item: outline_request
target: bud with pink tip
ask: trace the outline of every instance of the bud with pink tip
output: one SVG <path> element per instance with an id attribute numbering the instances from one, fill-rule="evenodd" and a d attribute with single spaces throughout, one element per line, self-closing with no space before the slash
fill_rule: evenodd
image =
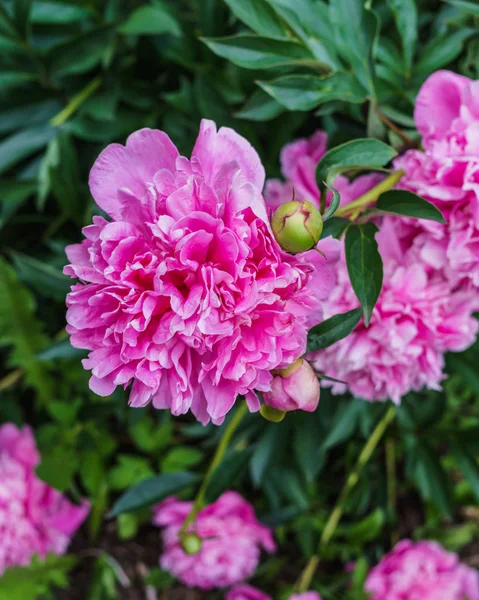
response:
<path id="1" fill-rule="evenodd" d="M 318 209 L 314 205 L 307 201 L 302 201 L 293 200 L 283 204 L 277 209 L 273 215 L 271 224 L 275 238 L 278 243 L 284 251 L 294 254 L 307 251 L 315 247 L 319 240 L 323 229 L 323 224 L 322 217 Z"/>
<path id="2" fill-rule="evenodd" d="M 263 399 L 266 404 L 280 411 L 305 410 L 303 411 L 311 412 L 315 410 L 319 402 L 320 394 L 320 385 L 317 376 L 308 362 L 301 358 L 286 368 L 274 371 L 274 377 L 271 391 L 263 392 Z"/>

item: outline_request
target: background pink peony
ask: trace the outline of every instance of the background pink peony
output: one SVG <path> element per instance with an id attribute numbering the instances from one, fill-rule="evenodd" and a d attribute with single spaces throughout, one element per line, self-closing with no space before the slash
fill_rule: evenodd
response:
<path id="1" fill-rule="evenodd" d="M 160 560 L 162 568 L 172 573 L 181 581 L 189 586 L 209 589 L 227 587 L 244 580 L 253 574 L 259 562 L 261 549 L 272 552 L 276 549 L 271 530 L 257 521 L 253 507 L 236 492 L 227 491 L 218 500 L 202 509 L 189 529 L 202 538 L 202 546 L 200 552 L 194 555 L 187 555 L 181 547 L 178 534 L 184 521 L 192 507 L 192 503 L 180 501 L 173 497 L 168 498 L 154 508 L 154 524 L 163 527 L 163 536 L 164 550 Z"/>
<path id="2" fill-rule="evenodd" d="M 271 600 L 270 596 L 267 595 L 260 590 L 251 586 L 247 584 L 238 584 L 230 589 L 226 594 L 225 600 Z"/>
<path id="3" fill-rule="evenodd" d="M 68 296 L 67 328 L 74 346 L 91 350 L 83 365 L 92 371 L 90 389 L 101 395 L 110 395 L 117 385 L 131 385 L 130 405 L 143 406 L 152 401 L 156 408 L 169 408 L 175 416 L 191 410 L 200 421 L 220 424 L 240 393 L 246 397 L 250 410 L 258 410 L 259 403 L 254 390 L 269 391 L 272 380 L 271 369 L 286 367 L 305 352 L 307 329 L 322 319 L 322 304 L 335 282 L 334 264 L 339 254 L 339 244 L 330 238 L 319 243 L 327 259 L 314 250 L 296 257 L 283 253 L 273 238 L 261 192 L 265 174 L 258 156 L 249 143 L 229 128 L 217 130 L 213 122 L 203 120 L 191 160 L 181 156 L 164 132 L 143 129 L 129 136 L 126 146 L 111 144 L 101 153 L 90 173 L 90 187 L 97 204 L 111 216 L 111 223 L 100 216 L 84 229 L 85 241 L 66 248 L 70 263 L 64 273 L 80 279 Z"/>
<path id="4" fill-rule="evenodd" d="M 43 559 L 48 553 L 63 554 L 66 550 L 71 538 L 88 515 L 89 505 L 87 501 L 78 506 L 73 505 L 65 496 L 38 479 L 34 471 L 40 462 L 40 458 L 31 429 L 26 426 L 19 430 L 14 424 L 8 423 L 0 426 L 0 576 L 7 567 L 28 565 L 34 553 Z"/>
<path id="5" fill-rule="evenodd" d="M 408 540 L 402 540 L 370 571 L 365 584 L 365 588 L 371 595 L 371 600 L 479 600 L 479 575 L 477 571 L 461 563 L 457 555 L 446 551 L 438 543 L 429 541 L 422 541 L 415 543 Z"/>

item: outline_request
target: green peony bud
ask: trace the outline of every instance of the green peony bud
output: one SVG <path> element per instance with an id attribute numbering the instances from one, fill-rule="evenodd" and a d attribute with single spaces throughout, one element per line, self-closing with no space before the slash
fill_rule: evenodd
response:
<path id="1" fill-rule="evenodd" d="M 260 408 L 260 414 L 267 420 L 271 422 L 278 423 L 284 419 L 286 412 L 275 408 L 266 404 L 262 404 Z"/>
<path id="2" fill-rule="evenodd" d="M 318 209 L 314 205 L 307 201 L 302 202 L 294 200 L 285 203 L 278 208 L 273 215 L 272 220 L 272 227 L 276 240 L 282 249 L 287 252 L 293 254 L 307 251 L 313 248 L 319 241 L 323 228 L 323 224 L 322 217 Z"/>
<path id="3" fill-rule="evenodd" d="M 196 534 L 192 533 L 188 533 L 181 536 L 180 537 L 181 546 L 186 554 L 190 555 L 194 555 L 199 553 L 201 549 L 202 545 L 202 539 Z"/>

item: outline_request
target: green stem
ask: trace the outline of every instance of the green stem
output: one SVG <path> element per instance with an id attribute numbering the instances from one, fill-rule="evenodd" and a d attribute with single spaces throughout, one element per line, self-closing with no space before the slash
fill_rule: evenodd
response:
<path id="1" fill-rule="evenodd" d="M 205 496 L 208 485 L 214 472 L 221 462 L 227 450 L 232 438 L 245 414 L 247 413 L 247 403 L 243 401 L 227 426 L 220 441 L 195 499 L 192 509 L 182 525 L 180 532 L 180 537 L 186 533 L 188 527 L 195 519 L 198 514 L 205 504 Z"/>
<path id="2" fill-rule="evenodd" d="M 71 117 L 71 116 L 98 88 L 102 82 L 102 77 L 97 77 L 89 83 L 77 94 L 70 100 L 66 107 L 59 112 L 56 116 L 51 119 L 50 124 L 54 126 L 58 126 L 62 124 Z"/>
<path id="3" fill-rule="evenodd" d="M 323 530 L 319 543 L 317 553 L 310 558 L 299 578 L 296 586 L 298 593 L 307 592 L 320 561 L 320 557 L 324 550 L 331 540 L 342 517 L 346 504 L 351 492 L 357 483 L 365 467 L 389 425 L 396 415 L 396 406 L 391 406 L 382 418 L 372 433 L 360 454 L 354 468 L 349 474 L 343 488 Z"/>
<path id="4" fill-rule="evenodd" d="M 363 209 L 378 199 L 380 195 L 394 187 L 404 175 L 404 171 L 400 169 L 392 173 L 377 185 L 372 188 L 367 192 L 352 202 L 340 208 L 336 211 L 335 216 L 343 216 L 355 211 L 359 208 Z"/>

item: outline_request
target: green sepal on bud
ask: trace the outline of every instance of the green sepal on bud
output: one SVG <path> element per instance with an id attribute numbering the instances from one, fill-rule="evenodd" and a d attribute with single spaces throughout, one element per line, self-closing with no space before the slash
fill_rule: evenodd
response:
<path id="1" fill-rule="evenodd" d="M 182 548 L 186 554 L 191 555 L 198 554 L 201 550 L 202 544 L 202 540 L 197 534 L 193 533 L 187 533 L 180 536 L 180 541 Z"/>
<path id="2" fill-rule="evenodd" d="M 323 220 L 319 211 L 312 203 L 305 201 L 292 200 L 283 204 L 277 209 L 273 215 L 271 224 L 275 238 L 282 249 L 287 252 L 293 254 L 304 252 L 309 250 L 315 247 L 319 240 L 323 229 Z"/>
<path id="3" fill-rule="evenodd" d="M 271 422 L 278 423 L 284 419 L 286 412 L 275 408 L 265 404 L 260 405 L 260 413 L 262 417 Z"/>

